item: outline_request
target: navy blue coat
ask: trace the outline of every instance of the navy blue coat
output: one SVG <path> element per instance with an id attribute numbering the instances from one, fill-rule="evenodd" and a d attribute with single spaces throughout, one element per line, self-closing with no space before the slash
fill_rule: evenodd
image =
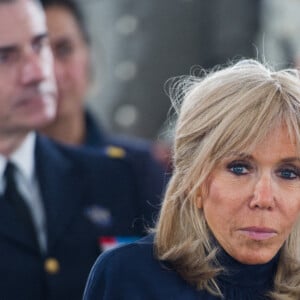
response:
<path id="1" fill-rule="evenodd" d="M 88 280 L 83 300 L 221 300 L 221 298 L 213 295 L 204 290 L 198 290 L 183 279 L 169 263 L 157 260 L 153 250 L 153 236 L 148 236 L 140 240 L 131 244 L 103 253 L 96 262 L 92 270 Z M 217 277 L 218 284 L 224 296 L 224 300 L 267 300 L 266 292 L 272 289 L 274 276 L 278 261 L 278 255 L 268 263 L 263 265 L 244 265 L 238 262 L 221 250 L 218 258 L 224 268 L 230 271 L 229 274 L 225 272 Z"/>
<path id="2" fill-rule="evenodd" d="M 144 200 L 147 201 L 151 199 L 153 193 L 156 195 L 161 196 L 170 177 L 170 170 L 168 170 L 170 166 L 165 166 L 154 157 L 153 152 L 153 143 L 143 139 L 112 135 L 107 134 L 95 120 L 91 114 L 86 109 L 85 113 L 86 135 L 83 146 L 96 148 L 97 147 L 103 147 L 109 145 L 117 146 L 126 150 L 128 159 L 132 165 L 137 177 L 139 181 L 139 185 L 143 187 L 145 197 Z"/>
<path id="3" fill-rule="evenodd" d="M 126 158 L 111 158 L 100 151 L 85 151 L 59 145 L 44 137 L 38 136 L 35 151 L 36 169 L 46 216 L 48 250 L 45 255 L 41 254 L 31 242 L 22 226 L 15 220 L 14 213 L 4 201 L 0 201 L 0 300 L 64 300 L 68 299 L 77 300 L 81 299 L 88 273 L 94 261 L 101 252 L 99 238 L 105 236 L 111 237 L 120 236 L 141 236 L 143 232 L 143 217 L 151 222 L 154 212 L 154 208 L 143 201 L 142 197 L 143 193 L 137 183 L 133 168 Z M 158 201 L 154 196 L 153 201 Z"/>

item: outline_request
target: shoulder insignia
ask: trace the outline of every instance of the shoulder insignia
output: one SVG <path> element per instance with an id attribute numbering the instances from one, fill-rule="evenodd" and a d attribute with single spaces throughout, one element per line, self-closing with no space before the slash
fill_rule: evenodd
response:
<path id="1" fill-rule="evenodd" d="M 115 146 L 108 146 L 106 149 L 106 153 L 108 157 L 113 158 L 124 158 L 126 156 L 126 152 L 123 148 Z"/>

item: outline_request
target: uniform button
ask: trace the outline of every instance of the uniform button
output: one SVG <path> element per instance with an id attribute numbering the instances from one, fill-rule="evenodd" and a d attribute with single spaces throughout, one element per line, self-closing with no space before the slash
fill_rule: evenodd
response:
<path id="1" fill-rule="evenodd" d="M 57 259 L 53 258 L 48 258 L 45 260 L 44 267 L 46 272 L 53 275 L 58 273 L 60 269 L 60 265 Z"/>
<path id="2" fill-rule="evenodd" d="M 124 149 L 119 147 L 112 146 L 108 146 L 106 150 L 106 152 L 108 156 L 108 157 L 115 158 L 124 158 L 126 155 L 126 153 Z"/>

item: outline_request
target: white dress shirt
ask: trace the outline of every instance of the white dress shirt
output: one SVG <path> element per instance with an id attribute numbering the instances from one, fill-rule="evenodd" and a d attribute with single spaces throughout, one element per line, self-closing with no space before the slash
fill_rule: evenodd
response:
<path id="1" fill-rule="evenodd" d="M 47 246 L 45 214 L 38 183 L 37 177 L 35 171 L 35 163 L 34 154 L 36 135 L 35 133 L 29 133 L 22 143 L 19 148 L 14 151 L 8 158 L 0 154 L 0 193 L 3 194 L 5 188 L 4 171 L 8 160 L 12 162 L 16 167 L 16 179 L 17 187 L 30 209 L 37 234 L 37 238 L 42 252 L 46 251 Z"/>

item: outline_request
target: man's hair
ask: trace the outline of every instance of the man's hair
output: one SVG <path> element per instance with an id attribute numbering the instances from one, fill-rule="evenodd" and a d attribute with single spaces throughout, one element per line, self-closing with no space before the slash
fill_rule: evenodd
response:
<path id="1" fill-rule="evenodd" d="M 197 77 L 184 78 L 169 90 L 174 93 L 173 102 L 181 104 L 181 107 L 176 109 L 179 113 L 176 127 L 174 149 L 174 171 L 166 192 L 156 230 L 155 249 L 159 259 L 169 261 L 183 278 L 200 289 L 204 289 L 216 294 L 221 293 L 215 278 L 222 267 L 216 263 L 216 250 L 202 210 L 197 207 L 197 199 L 206 197 L 208 191 L 207 180 L 219 161 L 225 158 L 231 152 L 251 152 L 268 134 L 279 126 L 286 125 L 291 139 L 295 140 L 298 152 L 300 148 L 300 80 L 298 70 L 293 69 L 274 71 L 254 60 L 243 60 L 220 70 L 211 72 L 203 78 Z M 280 259 L 274 281 L 274 291 L 271 295 L 271 299 L 282 299 L 283 295 L 295 295 L 295 297 L 283 299 L 300 299 L 300 266 L 299 262 L 300 244 L 300 226 L 299 219 L 280 251 Z"/>
<path id="2" fill-rule="evenodd" d="M 4 4 L 17 2 L 19 0 L 0 0 L 0 4 Z M 31 1 L 41 4 L 40 0 L 31 0 Z"/>
<path id="3" fill-rule="evenodd" d="M 13 4 L 21 0 L 0 0 L 0 5 L 3 4 Z M 29 0 L 37 4 L 39 8 L 43 9 L 42 8 L 42 5 L 40 0 Z"/>
<path id="4" fill-rule="evenodd" d="M 73 0 L 40 0 L 40 4 L 41 3 L 45 10 L 50 7 L 55 6 L 61 7 L 69 11 L 74 18 L 81 32 L 83 38 L 88 45 L 90 42 L 90 36 L 85 20 L 84 14 L 82 9 L 80 5 L 77 1 Z"/>

